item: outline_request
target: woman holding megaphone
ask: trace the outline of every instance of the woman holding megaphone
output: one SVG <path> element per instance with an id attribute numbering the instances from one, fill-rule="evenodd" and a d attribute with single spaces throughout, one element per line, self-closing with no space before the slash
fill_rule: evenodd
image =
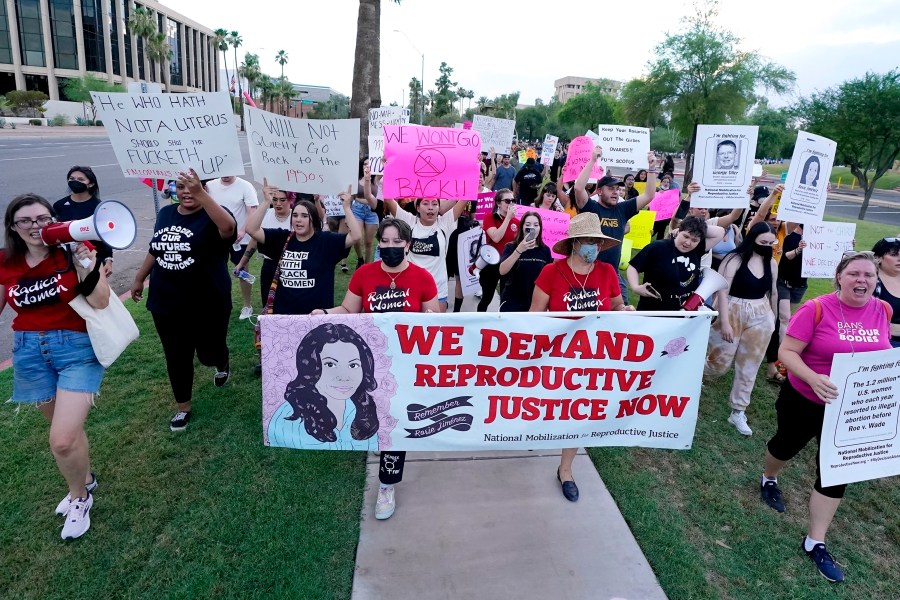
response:
<path id="1" fill-rule="evenodd" d="M 23 194 L 13 199 L 5 213 L 5 245 L 0 263 L 0 313 L 7 304 L 17 313 L 13 321 L 13 402 L 36 405 L 50 423 L 50 448 L 70 491 L 56 508 L 56 514 L 67 517 L 61 535 L 64 540 L 78 538 L 90 528 L 90 511 L 93 504 L 92 490 L 98 486 L 89 461 L 89 447 L 83 424 L 103 379 L 104 369 L 96 358 L 84 320 L 68 303 L 81 294 L 93 308 L 103 309 L 108 305 L 110 290 L 94 251 L 83 243 L 77 243 L 73 256 L 60 246 L 46 246 L 41 237 L 41 229 L 54 222 L 54 211 L 47 200 L 35 194 Z"/>
<path id="2" fill-rule="evenodd" d="M 57 201 L 53 206 L 58 220 L 63 221 L 72 221 L 92 217 L 100 203 L 98 180 L 91 168 L 86 166 L 74 166 L 67 172 L 67 184 L 70 190 L 70 194 Z M 96 247 L 97 259 L 103 266 L 107 278 L 111 277 L 113 264 L 113 250 L 109 245 L 101 241 L 92 242 Z"/>

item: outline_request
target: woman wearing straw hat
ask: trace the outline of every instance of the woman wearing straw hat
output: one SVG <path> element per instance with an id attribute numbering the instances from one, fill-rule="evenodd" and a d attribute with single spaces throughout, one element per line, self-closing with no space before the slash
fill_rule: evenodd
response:
<path id="1" fill-rule="evenodd" d="M 602 233 L 599 217 L 593 213 L 581 213 L 572 218 L 565 238 L 556 242 L 551 250 L 566 257 L 544 267 L 536 282 L 529 312 L 560 311 L 574 312 L 589 311 L 633 311 L 634 307 L 624 304 L 616 271 L 612 266 L 596 259 L 601 252 L 618 244 L 619 240 L 607 236 Z M 562 491 L 567 500 L 574 502 L 578 500 L 579 492 L 572 475 L 572 464 L 578 448 L 563 448 L 557 476 L 562 486 Z"/>

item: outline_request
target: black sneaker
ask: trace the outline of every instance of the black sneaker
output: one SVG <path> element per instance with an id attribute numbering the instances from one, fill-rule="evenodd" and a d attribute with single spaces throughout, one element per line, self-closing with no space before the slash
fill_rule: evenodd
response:
<path id="1" fill-rule="evenodd" d="M 186 429 L 189 419 L 190 421 L 191 412 L 180 411 L 170 420 L 170 430 L 174 432 L 178 431 L 182 431 Z"/>
<path id="2" fill-rule="evenodd" d="M 230 369 L 228 365 L 224 371 L 216 371 L 214 375 L 214 383 L 216 387 L 222 387 L 226 384 L 229 379 L 230 375 Z"/>
<path id="3" fill-rule="evenodd" d="M 768 481 L 760 484 L 760 492 L 762 500 L 770 507 L 780 513 L 785 512 L 785 506 L 783 502 L 781 490 L 780 489 L 775 481 Z"/>
<path id="4" fill-rule="evenodd" d="M 805 546 L 805 539 L 801 544 L 801 548 L 807 556 L 811 558 L 816 565 L 820 574 L 830 582 L 842 582 L 844 579 L 844 575 L 841 569 L 835 562 L 833 557 L 827 550 L 825 544 L 821 543 L 815 545 L 811 551 L 806 551 Z"/>
<path id="5" fill-rule="evenodd" d="M 261 376 L 262 370 L 261 362 L 260 364 L 257 364 L 254 368 L 254 373 L 257 377 Z"/>

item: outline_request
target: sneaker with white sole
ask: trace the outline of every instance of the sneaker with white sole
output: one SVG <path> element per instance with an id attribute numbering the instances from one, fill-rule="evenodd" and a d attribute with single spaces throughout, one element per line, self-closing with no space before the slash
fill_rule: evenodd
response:
<path id="1" fill-rule="evenodd" d="M 394 514 L 396 506 L 394 486 L 387 487 L 380 487 L 376 503 L 375 518 L 379 520 L 385 520 L 389 518 Z"/>
<path id="2" fill-rule="evenodd" d="M 230 365 L 228 365 L 224 371 L 216 370 L 214 374 L 214 385 L 217 387 L 222 387 L 226 384 L 229 379 L 230 375 Z"/>
<path id="3" fill-rule="evenodd" d="M 86 533 L 90 527 L 90 513 L 93 503 L 93 495 L 89 493 L 87 498 L 77 498 L 72 501 L 61 533 L 62 540 L 72 540 L 80 537 Z"/>
<path id="4" fill-rule="evenodd" d="M 71 494 L 67 494 L 65 498 L 59 503 L 55 510 L 55 514 L 62 517 L 68 513 L 71 503 Z M 94 472 L 91 472 L 92 481 L 85 485 L 87 491 L 91 493 L 97 488 L 98 484 L 96 476 Z"/>
<path id="5" fill-rule="evenodd" d="M 184 411 L 180 411 L 170 420 L 170 430 L 173 432 L 181 431 L 185 430 L 190 419 L 191 413 Z"/>
<path id="6" fill-rule="evenodd" d="M 240 310 L 239 320 L 245 320 L 253 316 L 253 308 L 249 306 L 245 306 Z"/>
<path id="7" fill-rule="evenodd" d="M 745 436 L 752 436 L 752 430 L 748 425 L 746 416 L 744 411 L 736 411 L 731 413 L 728 419 L 728 423 L 733 424 L 739 433 Z"/>

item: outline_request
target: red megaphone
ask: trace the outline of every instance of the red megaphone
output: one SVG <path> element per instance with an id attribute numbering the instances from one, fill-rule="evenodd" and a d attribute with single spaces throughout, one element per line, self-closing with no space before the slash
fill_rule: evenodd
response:
<path id="1" fill-rule="evenodd" d="M 98 240 L 103 242 L 115 249 L 125 249 L 134 243 L 136 236 L 136 221 L 130 209 L 120 202 L 113 200 L 101 201 L 92 216 L 78 220 L 66 222 L 53 223 L 41 229 L 41 239 L 45 245 L 53 245 L 64 244 L 76 241 Z"/>

